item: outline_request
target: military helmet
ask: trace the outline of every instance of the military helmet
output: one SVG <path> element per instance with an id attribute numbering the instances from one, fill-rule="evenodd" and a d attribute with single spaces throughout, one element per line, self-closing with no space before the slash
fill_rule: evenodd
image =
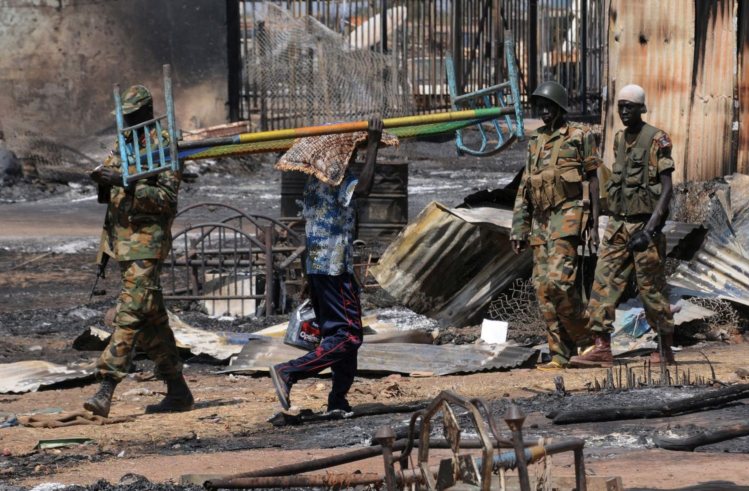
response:
<path id="1" fill-rule="evenodd" d="M 142 85 L 133 85 L 121 94 L 122 110 L 124 115 L 132 113 L 145 106 L 152 103 L 153 99 L 148 89 Z"/>
<path id="2" fill-rule="evenodd" d="M 535 90 L 532 95 L 532 100 L 538 97 L 542 97 L 551 101 L 558 105 L 564 112 L 568 112 L 568 94 L 566 89 L 560 84 L 554 81 L 547 81 L 540 84 Z"/>

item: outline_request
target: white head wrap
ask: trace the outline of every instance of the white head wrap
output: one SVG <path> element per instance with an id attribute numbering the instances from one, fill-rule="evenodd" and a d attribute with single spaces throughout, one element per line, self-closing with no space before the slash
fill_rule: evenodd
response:
<path id="1" fill-rule="evenodd" d="M 624 86 L 618 93 L 617 101 L 628 101 L 634 103 L 643 105 L 643 113 L 647 111 L 646 104 L 645 91 L 641 86 L 633 84 Z"/>

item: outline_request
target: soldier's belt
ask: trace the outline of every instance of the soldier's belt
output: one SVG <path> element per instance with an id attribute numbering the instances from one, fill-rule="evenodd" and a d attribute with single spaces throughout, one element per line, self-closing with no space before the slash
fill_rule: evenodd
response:
<path id="1" fill-rule="evenodd" d="M 646 222 L 650 219 L 651 215 L 649 214 L 624 215 L 613 214 L 610 216 L 614 219 L 628 223 L 639 223 Z"/>

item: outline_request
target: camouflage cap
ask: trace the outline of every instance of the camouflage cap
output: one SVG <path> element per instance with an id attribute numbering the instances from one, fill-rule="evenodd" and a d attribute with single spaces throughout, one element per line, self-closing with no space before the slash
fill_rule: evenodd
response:
<path id="1" fill-rule="evenodd" d="M 152 96 L 148 89 L 142 85 L 133 85 L 121 94 L 122 110 L 124 114 L 129 114 L 151 103 L 152 103 Z"/>

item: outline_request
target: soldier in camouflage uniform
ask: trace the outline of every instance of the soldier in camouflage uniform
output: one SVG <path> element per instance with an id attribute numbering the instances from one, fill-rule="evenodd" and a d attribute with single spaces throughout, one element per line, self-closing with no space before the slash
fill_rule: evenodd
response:
<path id="1" fill-rule="evenodd" d="M 128 373 L 136 347 L 154 361 L 157 374 L 167 382 L 167 396 L 159 404 L 147 406 L 146 413 L 190 410 L 193 405 L 193 398 L 182 374 L 182 366 L 164 304 L 160 282 L 161 265 L 171 248 L 171 226 L 177 210 L 177 199 L 181 176 L 179 172 L 167 171 L 124 187 L 120 170 L 120 149 L 116 146 L 101 166 L 91 172 L 91 177 L 99 186 L 100 200 L 109 204 L 102 239 L 104 251 L 118 261 L 121 273 L 122 289 L 117 302 L 114 320 L 114 332 L 107 347 L 97 362 L 97 377 L 102 381 L 98 392 L 83 403 L 85 408 L 100 416 L 108 416 L 113 392 L 116 386 Z M 129 88 L 122 94 L 122 106 L 126 127 L 153 119 L 152 97 L 147 89 L 140 84 Z M 169 133 L 158 134 L 154 129 L 149 136 L 155 149 L 161 137 L 164 147 L 169 147 Z M 146 135 L 139 131 L 142 145 Z"/>
<path id="2" fill-rule="evenodd" d="M 674 359 L 672 349 L 674 324 L 670 305 L 664 291 L 666 285 L 664 269 L 665 239 L 661 231 L 667 217 L 672 193 L 671 174 L 675 166 L 671 156 L 672 142 L 666 133 L 644 122 L 641 115 L 646 112 L 644 89 L 636 85 L 627 85 L 618 94 L 618 113 L 626 129 L 615 134 L 614 145 L 615 160 L 610 180 L 606 184 L 610 217 L 599 254 L 588 310 L 590 320 L 587 328 L 595 338 L 595 348 L 586 354 L 572 358 L 571 365 L 583 367 L 611 367 L 613 359 L 610 343 L 616 307 L 633 273 L 635 277 L 648 322 L 659 334 L 659 352 L 651 354 L 651 361 L 673 363 Z"/>
<path id="3" fill-rule="evenodd" d="M 597 244 L 598 194 L 597 170 L 600 162 L 594 138 L 583 127 L 566 121 L 567 103 L 567 91 L 557 82 L 543 82 L 534 92 L 532 98 L 534 105 L 539 109 L 544 125 L 530 137 L 527 162 L 515 203 L 512 228 L 510 239 L 515 253 L 519 254 L 530 244 L 534 258 L 533 280 L 542 314 L 547 326 L 547 337 L 552 358 L 550 362 L 539 367 L 543 369 L 560 369 L 565 367 L 578 347 L 583 348 L 590 344 L 583 317 L 584 307 L 575 284 L 578 267 L 578 247 L 588 232 L 591 243 Z M 587 187 L 591 198 L 588 206 Z"/>

